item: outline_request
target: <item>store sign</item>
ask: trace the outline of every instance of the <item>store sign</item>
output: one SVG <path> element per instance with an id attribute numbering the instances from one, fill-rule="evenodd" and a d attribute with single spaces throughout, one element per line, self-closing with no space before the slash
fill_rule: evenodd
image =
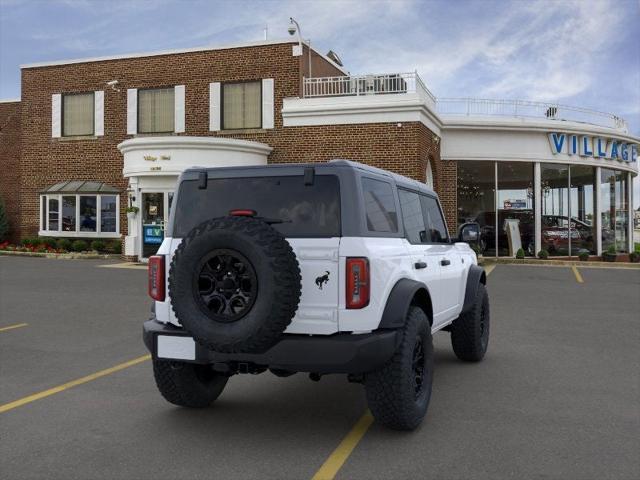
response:
<path id="1" fill-rule="evenodd" d="M 514 200 L 505 200 L 504 203 L 504 209 L 506 210 L 519 209 L 526 209 L 527 205 L 526 200 L 518 199 Z"/>
<path id="2" fill-rule="evenodd" d="M 163 242 L 164 236 L 163 228 L 161 226 L 153 225 L 143 225 L 143 240 L 145 244 L 160 244 Z"/>
<path id="3" fill-rule="evenodd" d="M 583 157 L 588 157 L 601 158 L 609 160 L 616 160 L 630 163 L 637 162 L 638 154 L 638 144 L 627 143 L 614 139 L 584 135 L 567 134 L 563 133 L 554 132 L 548 134 L 551 150 L 554 155 L 558 154 L 577 155 Z"/>

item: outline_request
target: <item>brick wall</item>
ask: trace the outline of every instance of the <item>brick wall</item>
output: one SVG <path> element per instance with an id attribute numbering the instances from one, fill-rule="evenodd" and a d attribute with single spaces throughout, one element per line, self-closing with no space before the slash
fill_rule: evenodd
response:
<path id="1" fill-rule="evenodd" d="M 9 241 L 16 241 L 19 234 L 20 192 L 20 141 L 21 123 L 20 110 L 21 106 L 20 102 L 1 102 L 0 107 L 0 196 L 4 201 L 10 226 Z"/>
<path id="2" fill-rule="evenodd" d="M 186 85 L 185 112 L 186 132 L 178 135 L 197 136 L 221 136 L 258 141 L 274 147 L 268 162 L 320 162 L 335 158 L 356 160 L 424 181 L 427 161 L 432 160 L 437 190 L 447 176 L 440 162 L 438 138 L 419 122 L 403 123 L 400 127 L 395 123 L 298 127 L 283 127 L 281 112 L 284 97 L 299 97 L 301 77 L 304 73 L 307 56 L 292 57 L 290 43 L 218 50 L 22 69 L 22 151 L 20 165 L 24 174 L 20 178 L 21 236 L 37 233 L 39 216 L 38 192 L 55 183 L 68 180 L 98 180 L 125 190 L 128 182 L 122 177 L 123 157 L 116 147 L 120 142 L 133 136 L 126 134 L 126 89 Z M 263 78 L 275 78 L 275 128 L 267 130 L 209 132 L 209 83 Z M 105 90 L 105 137 L 79 140 L 51 138 L 51 95 L 56 93 Z M 313 75 L 342 75 L 337 68 L 318 55 L 313 55 Z M 121 233 L 126 235 L 125 196 L 121 196 Z M 119 93 L 107 87 L 106 81 L 118 80 Z"/>

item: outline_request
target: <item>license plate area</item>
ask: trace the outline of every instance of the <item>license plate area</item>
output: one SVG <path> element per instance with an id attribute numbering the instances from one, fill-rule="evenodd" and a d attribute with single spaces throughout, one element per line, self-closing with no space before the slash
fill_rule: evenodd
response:
<path id="1" fill-rule="evenodd" d="M 156 354 L 158 358 L 195 361 L 196 357 L 196 344 L 192 337 L 186 336 L 157 335 L 156 340 Z"/>

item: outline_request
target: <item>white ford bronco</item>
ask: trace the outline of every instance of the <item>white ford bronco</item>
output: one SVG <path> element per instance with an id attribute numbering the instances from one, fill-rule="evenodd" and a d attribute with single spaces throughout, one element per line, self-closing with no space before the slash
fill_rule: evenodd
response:
<path id="1" fill-rule="evenodd" d="M 189 407 L 207 407 L 220 395 L 230 377 L 239 373 L 261 373 L 267 370 L 280 377 L 306 371 L 314 381 L 324 374 L 344 373 L 350 381 L 364 384 L 369 407 L 377 421 L 394 429 L 415 429 L 423 419 L 430 399 L 434 366 L 432 334 L 440 330 L 450 331 L 454 353 L 464 361 L 480 361 L 486 353 L 489 335 L 489 303 L 484 270 L 477 266 L 476 255 L 467 243 L 455 243 L 450 239 L 437 195 L 420 182 L 354 162 L 336 159 L 327 163 L 205 169 L 189 169 L 180 176 L 165 238 L 157 254 L 149 259 L 149 295 L 154 299 L 153 318 L 144 323 L 144 340 L 153 357 L 155 380 L 162 395 L 173 404 Z M 459 240 L 476 240 L 480 229 L 476 223 L 461 226 Z"/>

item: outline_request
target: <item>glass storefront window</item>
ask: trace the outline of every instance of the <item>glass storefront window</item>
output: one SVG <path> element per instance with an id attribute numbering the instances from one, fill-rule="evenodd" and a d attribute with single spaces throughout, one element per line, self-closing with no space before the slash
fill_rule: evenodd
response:
<path id="1" fill-rule="evenodd" d="M 80 196 L 80 231 L 92 232 L 96 232 L 97 212 L 96 196 Z"/>
<path id="2" fill-rule="evenodd" d="M 480 249 L 485 256 L 495 256 L 495 219 L 495 162 L 487 161 L 459 161 L 458 165 L 457 196 L 457 219 L 458 227 L 467 222 L 478 222 L 481 228 Z"/>
<path id="3" fill-rule="evenodd" d="M 76 196 L 62 196 L 62 231 L 76 231 Z"/>
<path id="4" fill-rule="evenodd" d="M 594 254 L 596 253 L 594 211 L 594 202 L 595 168 L 588 166 L 572 165 L 570 168 L 570 197 L 569 201 L 571 222 L 570 226 L 571 230 L 571 255 L 575 256 L 584 251 Z"/>
<path id="5" fill-rule="evenodd" d="M 116 232 L 117 208 L 117 196 L 110 196 L 104 195 L 100 197 L 101 228 L 101 232 Z"/>
<path id="6" fill-rule="evenodd" d="M 602 249 L 605 253 L 612 245 L 616 252 L 627 252 L 628 248 L 628 206 L 627 202 L 628 194 L 628 189 L 627 174 L 624 172 L 613 170 L 601 168 L 600 191 L 602 234 Z"/>
<path id="7" fill-rule="evenodd" d="M 49 198 L 48 215 L 48 230 L 58 231 L 59 227 L 59 202 L 58 198 Z"/>
<path id="8" fill-rule="evenodd" d="M 540 165 L 541 175 L 541 249 L 546 250 L 552 256 L 569 255 L 569 165 L 544 164 Z"/>
<path id="9" fill-rule="evenodd" d="M 533 175 L 533 164 L 528 162 L 498 162 L 498 189 L 497 202 L 498 220 L 497 224 L 498 238 L 498 256 L 515 256 L 519 248 L 523 248 L 526 255 L 535 255 L 534 200 Z"/>

